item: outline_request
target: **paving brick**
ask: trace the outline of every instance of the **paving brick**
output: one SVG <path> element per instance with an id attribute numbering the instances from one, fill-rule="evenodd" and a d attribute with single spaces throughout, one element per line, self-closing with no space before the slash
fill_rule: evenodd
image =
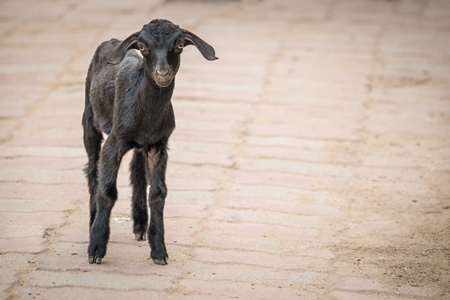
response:
<path id="1" fill-rule="evenodd" d="M 334 289 L 339 290 L 361 291 L 392 292 L 396 292 L 386 288 L 377 280 L 369 278 L 354 277 L 350 276 L 342 277 L 336 279 L 337 283 L 334 287 Z"/>
<path id="2" fill-rule="evenodd" d="M 220 120 L 234 120 L 234 118 L 238 118 L 241 120 L 247 120 L 247 115 L 246 110 L 250 109 L 253 105 L 239 102 L 214 102 L 206 100 L 200 100 L 188 99 L 182 96 L 183 95 L 177 91 L 179 90 L 174 90 L 174 97 L 176 97 L 178 93 L 180 97 L 173 101 L 173 105 L 176 116 L 180 115 L 181 118 L 185 117 L 191 119 L 190 113 L 197 114 L 204 116 L 200 119 L 205 119 L 205 121 L 211 122 L 216 119 L 211 118 L 210 114 L 217 115 Z M 238 73 L 234 68 L 229 70 Z M 224 116 L 221 112 L 228 112 Z"/>
<path id="3" fill-rule="evenodd" d="M 46 20 L 38 11 L 23 11 L 20 9 L 23 2 L 19 1 L 17 2 L 7 2 L 1 5 L 5 9 L 1 15 L 6 18 L 10 18 L 14 20 L 29 20 L 27 21 L 34 20 L 32 21 Z M 63 12 L 68 9 L 68 4 L 64 5 L 60 5 L 54 6 L 51 1 L 43 1 L 41 8 L 46 11 L 45 17 L 55 19 Z M 18 15 L 14 13 L 19 12 Z"/>
<path id="4" fill-rule="evenodd" d="M 22 289 L 15 295 L 21 299 L 56 299 L 60 298 L 67 299 L 79 299 L 84 297 L 88 297 L 92 299 L 106 300 L 123 299 L 129 297 L 136 299 L 149 298 L 158 300 L 159 299 L 165 299 L 167 294 L 161 291 L 139 290 L 131 290 L 121 291 L 117 290 L 92 288 L 80 287 L 72 287 L 67 287 L 46 288 L 32 287 L 26 287 Z"/>
<path id="5" fill-rule="evenodd" d="M 207 152 L 175 150 L 170 150 L 170 161 L 173 162 L 189 164 L 200 165 L 208 164 L 209 165 L 217 165 L 222 166 L 229 167 L 234 163 L 231 159 L 229 154 L 224 154 L 211 152 Z"/>
<path id="6" fill-rule="evenodd" d="M 168 178 L 167 181 L 168 186 L 173 190 L 206 190 L 206 191 L 210 190 L 214 190 L 218 189 L 219 185 L 216 181 L 208 179 L 196 179 L 174 178 Z"/>
<path id="7" fill-rule="evenodd" d="M 389 220 L 378 220 L 359 223 L 357 226 L 350 225 L 348 231 L 349 234 L 364 235 L 375 235 L 373 234 L 390 235 L 407 236 L 412 233 L 406 228 L 398 227 L 397 222 Z"/>
<path id="8" fill-rule="evenodd" d="M 309 106 L 302 105 L 298 103 L 293 103 L 285 105 L 281 105 L 274 103 L 263 103 L 258 106 L 258 117 L 262 120 L 276 122 L 286 122 L 300 125 L 305 122 L 312 122 L 316 121 L 319 124 L 328 121 L 338 122 L 338 124 L 342 122 L 343 126 L 346 119 L 357 117 L 357 111 L 352 109 L 342 109 L 338 110 L 325 107 Z M 317 117 L 311 120 L 307 117 L 312 115 Z"/>
<path id="9" fill-rule="evenodd" d="M 0 274 L 0 283 L 7 285 L 11 285 L 18 281 L 20 273 L 21 272 L 28 268 L 28 266 L 32 260 L 32 256 L 28 254 L 7 253 L 9 254 L 2 253 L 0 256 L 0 260 L 2 267 L 2 271 Z"/>
<path id="10" fill-rule="evenodd" d="M 0 180 L 3 181 L 18 182 L 22 181 L 23 182 L 45 184 L 85 184 L 85 179 L 80 168 L 79 170 L 60 170 L 56 171 L 50 170 L 24 170 L 12 169 L 6 170 L 4 169 L 0 171 Z"/>
<path id="11" fill-rule="evenodd" d="M 206 178 L 217 181 L 221 182 L 228 172 L 228 168 L 225 168 L 221 166 L 215 165 L 194 165 L 194 166 L 189 163 L 176 163 L 171 160 L 171 162 L 167 169 L 167 177 L 194 178 Z"/>
<path id="12" fill-rule="evenodd" d="M 44 271 L 37 270 L 28 273 L 25 277 L 30 286 L 49 288 L 54 288 L 71 286 L 87 288 L 91 288 L 115 290 L 131 290 L 142 289 L 147 290 L 162 291 L 173 287 L 173 283 L 171 281 L 175 278 L 168 276 L 138 276 L 106 273 L 101 271 L 82 272 L 72 271 L 66 272 Z"/>
<path id="13" fill-rule="evenodd" d="M 0 284 L 0 296 L 2 299 L 6 299 L 11 296 L 10 292 L 8 291 L 11 287 L 10 285 L 6 284 Z"/>
<path id="14" fill-rule="evenodd" d="M 411 299 L 411 297 L 406 295 L 401 295 L 389 293 L 371 292 L 364 292 L 362 293 L 360 292 L 334 291 L 329 294 L 333 297 L 340 300 L 356 300 L 364 298 L 364 299 L 371 300 L 383 299 L 383 298 L 387 299 L 398 300 L 404 300 Z"/>
<path id="15" fill-rule="evenodd" d="M 169 295 L 168 295 L 167 299 L 188 299 L 197 300 L 197 299 L 201 300 L 205 300 L 210 299 L 211 296 L 206 294 L 207 295 L 201 295 L 197 293 L 188 291 L 190 292 L 177 293 L 179 292 L 173 292 Z M 229 297 L 225 296 L 221 297 L 217 295 L 216 294 L 215 299 L 221 300 L 224 299 L 229 299 Z"/>
<path id="16" fill-rule="evenodd" d="M 332 266 L 324 259 L 308 257 L 308 258 L 296 256 L 282 257 L 275 255 L 262 252 L 245 252 L 234 250 L 224 250 L 199 248 L 194 250 L 195 260 L 204 262 L 225 264 L 223 263 L 238 263 L 246 265 L 253 265 L 276 268 L 287 270 L 308 270 L 313 271 L 319 269 L 323 271 L 331 270 Z"/>
<path id="17" fill-rule="evenodd" d="M 359 138 L 357 132 L 357 128 L 353 129 L 354 124 L 330 124 L 325 120 L 320 124 L 306 124 L 304 123 L 300 125 L 295 124 L 277 123 L 266 123 L 260 122 L 252 126 L 250 129 L 251 134 L 265 136 L 277 136 L 281 135 L 314 139 L 336 139 L 352 141 L 357 141 Z"/>
<path id="18" fill-rule="evenodd" d="M 232 182 L 243 184 L 255 185 L 278 186 L 310 190 L 324 190 L 335 184 L 342 184 L 345 182 L 345 178 L 333 177 L 319 177 L 307 176 L 277 172 L 263 172 L 265 171 L 254 172 L 239 170 L 234 170 L 230 172 L 232 176 Z"/>
<path id="19" fill-rule="evenodd" d="M 353 172 L 348 166 L 348 164 L 352 165 L 356 163 L 355 158 L 350 158 L 348 154 L 341 154 L 335 151 L 333 155 L 328 155 L 329 149 L 325 153 L 317 152 L 311 154 L 312 151 L 304 151 L 310 153 L 300 154 L 303 150 L 297 149 L 287 149 L 271 147 L 247 147 L 244 151 L 240 157 L 236 159 L 237 166 L 242 170 L 253 171 L 273 171 L 277 173 L 281 173 L 300 174 L 310 176 L 330 176 L 342 178 L 349 178 Z M 307 161 L 304 157 L 312 157 Z M 288 155 L 293 155 L 290 159 Z"/>
<path id="20" fill-rule="evenodd" d="M 330 225 L 331 221 L 317 216 L 306 216 L 272 212 L 269 216 L 265 211 L 236 209 L 228 208 L 221 208 L 216 210 L 215 208 L 212 219 L 230 222 L 252 222 L 264 224 L 278 225 L 297 228 L 311 228 L 330 229 Z"/>
<path id="21" fill-rule="evenodd" d="M 211 191 L 182 191 L 170 190 L 167 199 L 167 203 L 175 203 L 173 204 L 182 203 L 191 203 L 205 205 L 209 205 L 214 203 L 214 193 Z"/>
<path id="22" fill-rule="evenodd" d="M 301 241 L 300 244 L 298 240 L 292 241 L 293 240 L 282 241 L 278 239 L 269 237 L 247 235 L 244 240 L 242 236 L 222 234 L 220 237 L 214 232 L 201 232 L 196 235 L 196 237 L 199 241 L 197 245 L 210 248 L 231 249 L 241 249 L 244 251 L 255 251 L 257 252 L 262 250 L 266 253 L 282 255 L 304 255 L 305 257 L 312 256 L 320 258 L 332 259 L 336 256 L 325 246 L 319 243 L 307 241 Z"/>
<path id="23" fill-rule="evenodd" d="M 166 208 L 165 212 L 168 212 L 164 215 L 170 218 L 171 217 L 176 217 L 195 218 L 199 218 L 203 219 L 207 217 L 208 216 L 207 207 L 207 206 L 192 204 L 179 204 L 177 205 L 169 205 L 165 206 Z"/>
<path id="24" fill-rule="evenodd" d="M 0 158 L 0 165 L 3 170 L 12 170 L 10 169 L 20 170 L 24 169 L 29 170 L 53 170 L 51 171 L 60 170 L 81 170 L 87 162 L 87 158 L 71 158 L 49 157 L 10 157 L 8 158 Z"/>
<path id="25" fill-rule="evenodd" d="M 37 226 L 33 227 L 18 225 L 0 225 L 0 238 L 4 239 L 15 238 L 31 237 L 36 236 L 36 237 L 41 236 L 45 233 L 46 226 Z"/>
<path id="26" fill-rule="evenodd" d="M 17 122 L 14 120 L 0 120 L 0 140 L 6 140 L 11 137 L 11 134 L 15 127 L 18 126 L 18 122 Z"/>
<path id="27" fill-rule="evenodd" d="M 7 212 L 32 212 L 49 211 L 60 212 L 66 210 L 73 209 L 77 206 L 72 202 L 58 202 L 53 199 L 52 200 L 42 199 L 31 199 L 25 200 L 19 199 L 1 198 L 1 203 L 2 211 Z"/>
<path id="28" fill-rule="evenodd" d="M 332 217 L 341 217 L 344 215 L 338 206 L 321 203 L 314 203 L 306 202 L 302 205 L 298 205 L 300 200 L 293 201 L 276 198 L 271 198 L 249 197 L 228 195 L 224 195 L 221 199 L 221 205 L 228 207 L 251 209 L 263 209 L 266 211 L 271 211 L 295 214 L 300 215 L 316 216 L 318 215 Z"/>
<path id="29" fill-rule="evenodd" d="M 32 237 L 17 237 L 5 239 L 0 239 L 1 253 L 8 253 L 12 252 L 23 253 L 28 253 L 37 254 L 42 252 L 47 249 L 45 245 L 46 239 L 41 236 L 39 237 L 36 236 Z"/>
<path id="30" fill-rule="evenodd" d="M 303 241 L 326 242 L 338 242 L 338 240 L 332 236 L 336 233 L 331 230 L 328 232 L 324 232 L 324 230 L 317 230 L 308 224 L 288 225 L 283 223 L 275 224 L 265 218 L 258 222 L 239 221 L 235 219 L 234 222 L 225 222 L 221 221 L 219 222 L 211 221 L 209 228 L 213 231 L 231 235 L 259 236 L 274 239 L 278 239 L 281 241 Z"/>
<path id="31" fill-rule="evenodd" d="M 272 146 L 247 146 L 243 151 L 243 156 L 257 158 L 259 162 L 261 159 L 268 158 L 276 158 L 282 160 L 288 160 L 294 163 L 303 160 L 307 157 L 309 162 L 349 162 L 351 163 L 353 159 L 349 157 L 346 153 L 342 155 L 346 158 L 341 159 L 337 158 L 329 158 L 328 153 L 324 151 L 325 147 L 321 149 L 317 149 L 299 148 L 294 147 Z"/>
<path id="32" fill-rule="evenodd" d="M 3 157 L 58 157 L 62 158 L 69 157 L 77 158 L 85 156 L 85 151 L 81 148 L 66 147 L 46 146 L 29 146 L 25 147 L 21 146 L 5 146 L 1 145 L 0 148 L 0 156 Z"/>
<path id="33" fill-rule="evenodd" d="M 271 286 L 271 285 L 251 283 L 221 280 L 210 280 L 188 279 L 183 279 L 180 283 L 186 290 L 182 297 L 190 297 L 184 295 L 191 295 L 192 299 L 212 299 L 210 298 L 224 299 L 244 297 L 246 299 L 272 299 L 276 298 L 285 299 L 294 298 L 321 299 L 325 299 L 327 298 L 317 293 L 310 291 L 309 292 L 307 287 L 300 288 Z"/>
<path id="34" fill-rule="evenodd" d="M 233 130 L 235 128 L 239 128 L 239 124 L 233 123 L 226 121 L 214 120 L 214 122 L 209 122 L 205 120 L 198 120 L 194 118 L 185 119 L 181 118 L 177 120 L 177 126 L 178 126 L 187 130 L 195 130 L 200 131 L 215 132 L 219 131 L 226 132 Z"/>
<path id="35" fill-rule="evenodd" d="M 446 299 L 444 298 L 448 296 L 445 293 L 440 291 L 434 287 L 424 287 L 420 286 L 420 287 L 411 286 L 411 284 L 407 285 L 398 287 L 397 292 L 398 293 L 412 297 L 418 297 L 439 298 Z"/>
<path id="36" fill-rule="evenodd" d="M 186 265 L 186 269 L 189 273 L 185 278 L 189 279 L 219 281 L 237 281 L 252 284 L 265 285 L 284 288 L 301 288 L 310 285 L 311 291 L 315 289 L 313 283 L 321 282 L 325 277 L 325 275 L 320 273 L 308 271 L 291 271 L 253 266 L 236 264 L 217 265 L 195 262 L 191 262 Z"/>
<path id="37" fill-rule="evenodd" d="M 40 212 L 26 213 L 8 212 L 0 212 L 0 225 L 10 225 L 15 226 L 13 225 L 31 226 L 36 224 L 40 224 L 44 225 L 45 223 L 50 224 L 55 224 L 55 226 L 61 226 L 65 221 L 66 214 L 63 212 L 56 213 L 54 212 Z"/>
<path id="38" fill-rule="evenodd" d="M 329 190 L 311 190 L 295 188 L 279 186 L 271 185 L 258 184 L 254 184 L 250 185 L 230 182 L 226 186 L 226 191 L 233 195 L 243 196 L 264 197 L 284 199 L 289 199 L 292 197 L 304 197 L 308 199 L 312 198 L 319 199 L 323 197 L 329 197 Z"/>
<path id="39" fill-rule="evenodd" d="M 173 134 L 174 140 L 189 141 L 203 142 L 214 143 L 222 143 L 235 144 L 239 143 L 240 139 L 238 133 L 228 132 L 203 132 L 185 129 L 177 129 Z"/>
<path id="40" fill-rule="evenodd" d="M 80 128 L 74 128 L 73 124 L 78 124 L 80 121 L 80 117 L 76 116 L 72 117 L 66 115 L 46 117 L 44 122 L 41 118 L 29 118 L 23 122 L 20 129 L 15 130 L 14 139 L 9 142 L 8 145 L 35 146 L 37 145 L 42 146 L 67 146 L 82 147 L 82 143 L 83 137 Z M 46 109 L 46 107 L 42 107 L 39 109 Z M 54 124 L 58 124 L 57 128 Z"/>
<path id="41" fill-rule="evenodd" d="M 8 102 L 3 102 L 0 104 L 1 110 L 0 116 L 3 118 L 12 118 L 21 117 L 25 115 L 26 115 L 27 111 L 29 105 L 31 105 L 31 100 L 27 103 L 23 103 L 24 101 L 21 102 L 22 105 L 12 104 Z M 4 130 L 6 129 L 1 129 Z"/>
<path id="42" fill-rule="evenodd" d="M 2 199 L 17 199 L 17 201 L 22 201 L 23 199 L 30 200 L 56 200 L 63 201 L 66 205 L 70 206 L 72 202 L 84 197 L 85 191 L 84 187 L 80 184 L 44 185 L 46 184 L 36 184 L 17 182 L 0 182 L 0 189 L 2 192 Z"/>
<path id="43" fill-rule="evenodd" d="M 447 18 L 445 17 L 448 16 L 450 9 L 448 5 L 449 4 L 444 1 L 436 1 L 435 3 L 431 3 L 425 7 L 423 14 L 425 18 L 427 18 L 431 19 L 436 22 L 436 21 L 440 21 Z"/>

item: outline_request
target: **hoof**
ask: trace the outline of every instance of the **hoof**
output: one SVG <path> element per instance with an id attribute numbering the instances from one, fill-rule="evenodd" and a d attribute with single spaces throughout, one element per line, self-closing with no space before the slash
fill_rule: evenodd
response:
<path id="1" fill-rule="evenodd" d="M 160 265 L 165 265 L 167 264 L 167 260 L 165 259 L 158 259 L 154 258 L 152 259 L 155 264 Z"/>
<path id="2" fill-rule="evenodd" d="M 89 256 L 89 263 L 91 264 L 95 263 L 97 264 L 101 264 L 102 258 L 98 258 L 94 256 Z"/>
<path id="3" fill-rule="evenodd" d="M 135 236 L 136 240 L 139 241 L 145 241 L 146 239 L 146 234 L 144 234 L 136 233 Z"/>

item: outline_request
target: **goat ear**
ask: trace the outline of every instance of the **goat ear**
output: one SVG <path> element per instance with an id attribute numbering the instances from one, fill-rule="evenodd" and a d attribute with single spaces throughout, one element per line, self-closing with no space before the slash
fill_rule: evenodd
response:
<path id="1" fill-rule="evenodd" d="M 121 62 L 123 59 L 128 49 L 137 48 L 137 38 L 140 33 L 140 31 L 134 33 L 121 42 L 121 44 L 115 48 L 113 52 L 109 55 L 107 62 L 109 64 L 111 64 L 115 65 Z"/>
<path id="2" fill-rule="evenodd" d="M 183 36 L 185 40 L 185 45 L 195 45 L 203 56 L 208 60 L 215 60 L 219 58 L 215 56 L 215 52 L 214 48 L 199 37 L 191 32 L 187 30 L 181 29 Z"/>

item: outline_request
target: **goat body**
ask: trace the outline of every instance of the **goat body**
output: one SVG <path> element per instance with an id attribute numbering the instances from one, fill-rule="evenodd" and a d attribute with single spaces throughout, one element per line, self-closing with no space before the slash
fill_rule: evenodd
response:
<path id="1" fill-rule="evenodd" d="M 85 170 L 88 183 L 90 196 L 90 238 L 88 250 L 89 262 L 99 264 L 105 255 L 110 232 L 109 221 L 112 208 L 117 198 L 117 174 L 123 154 L 134 148 L 133 158 L 130 167 L 130 179 L 133 190 L 132 199 L 133 231 L 137 240 L 145 240 L 147 235 L 151 250 L 150 256 L 156 264 L 166 264 L 168 256 L 164 240 L 163 212 L 167 189 L 165 181 L 165 175 L 168 156 L 167 151 L 168 140 L 175 127 L 175 119 L 171 99 L 175 83 L 174 78 L 180 66 L 180 55 L 185 45 L 195 45 L 207 60 L 217 59 L 213 48 L 193 33 L 183 29 L 166 20 L 154 20 L 123 41 L 112 39 L 103 43 L 98 47 L 90 64 L 86 80 L 85 108 L 82 121 L 84 132 L 83 138 L 88 160 Z M 148 227 L 147 194 L 146 190 L 149 184 L 150 223 Z M 103 137 L 102 132 L 109 134 L 102 148 Z M 142 56 L 135 51 L 129 49 L 138 49 Z"/>

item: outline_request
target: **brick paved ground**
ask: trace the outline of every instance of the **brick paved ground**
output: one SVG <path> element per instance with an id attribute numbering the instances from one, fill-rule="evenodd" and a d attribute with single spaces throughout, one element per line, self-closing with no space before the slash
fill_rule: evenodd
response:
<path id="1" fill-rule="evenodd" d="M 230 299 L 449 299 L 450 279 L 450 2 L 443 0 L 351 0 L 217 1 L 210 3 L 138 0 L 118 1 L 75 0 L 1 0 L 0 13 L 0 299 L 20 299 Z M 215 46 L 219 61 L 206 62 L 193 47 L 185 50 L 173 100 L 178 126 L 172 137 L 168 173 L 169 194 L 165 211 L 169 264 L 163 267 L 152 264 L 147 243 L 134 241 L 129 214 L 131 193 L 127 177 L 128 155 L 119 174 L 120 195 L 111 219 L 112 231 L 108 253 L 101 265 L 87 264 L 88 215 L 88 193 L 81 169 L 86 161 L 82 140 L 81 116 L 84 100 L 84 78 L 92 54 L 99 43 L 112 37 L 125 38 L 156 17 L 167 18 L 196 33 Z"/>

